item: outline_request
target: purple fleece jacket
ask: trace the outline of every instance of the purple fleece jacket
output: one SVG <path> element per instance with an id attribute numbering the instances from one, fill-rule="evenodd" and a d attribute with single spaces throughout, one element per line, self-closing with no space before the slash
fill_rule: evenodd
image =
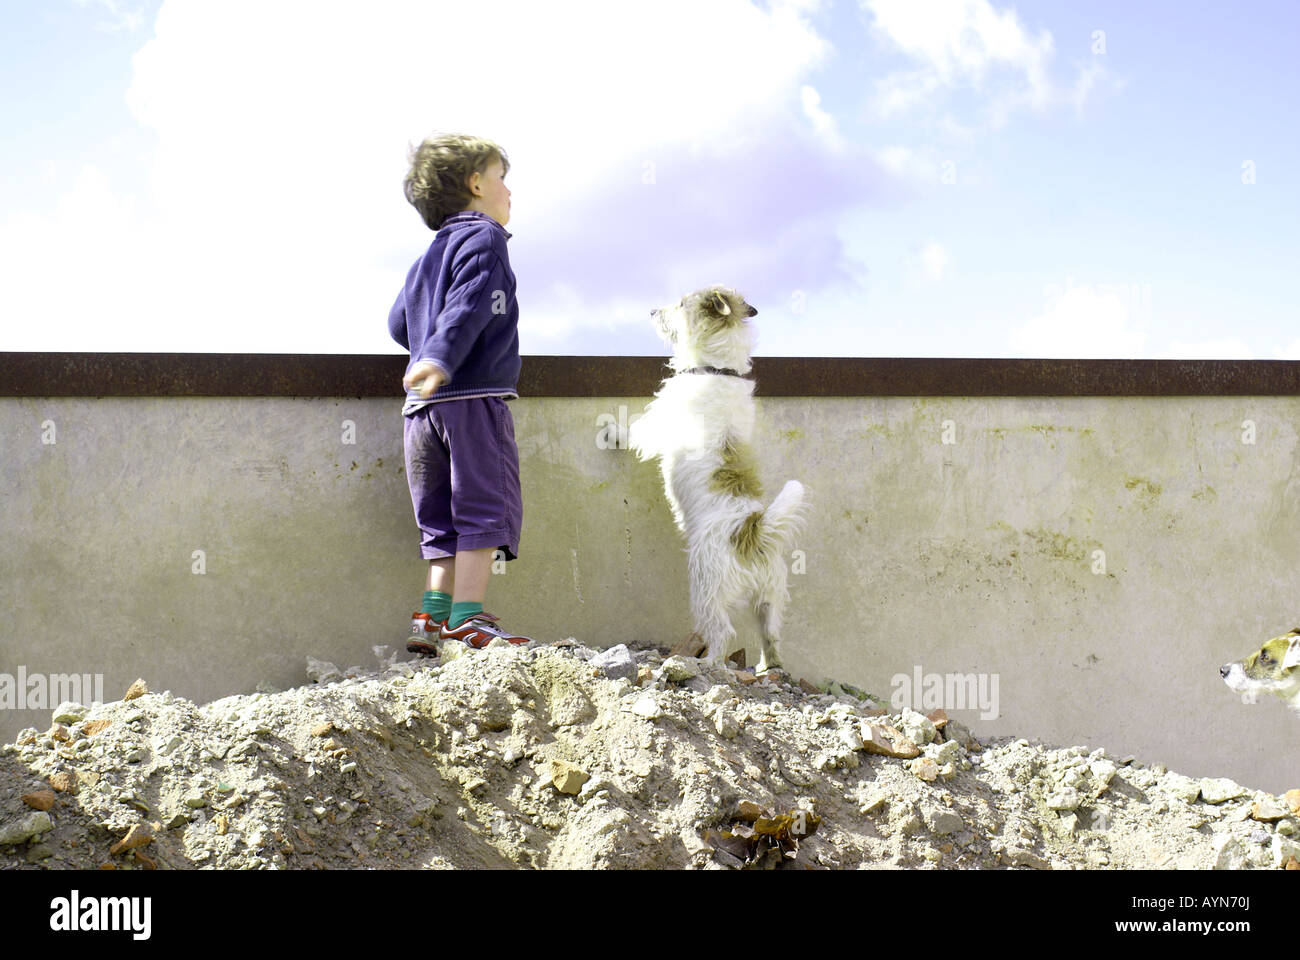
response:
<path id="1" fill-rule="evenodd" d="M 448 373 L 449 379 L 427 401 L 409 389 L 403 413 L 408 414 L 429 402 L 487 396 L 517 397 L 517 381 L 521 366 L 518 348 L 518 309 L 515 278 L 509 264 L 506 242 L 512 235 L 487 214 L 466 210 L 445 220 L 427 251 L 413 264 L 390 312 L 388 326 L 393 339 L 411 352 L 406 372 L 418 361 L 431 360 Z"/>

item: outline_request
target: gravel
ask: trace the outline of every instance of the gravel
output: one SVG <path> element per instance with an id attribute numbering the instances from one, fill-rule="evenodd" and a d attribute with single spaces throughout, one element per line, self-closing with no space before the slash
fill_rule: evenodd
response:
<path id="1" fill-rule="evenodd" d="M 232 696 L 202 705 L 134 683 L 129 701 L 59 705 L 46 732 L 29 729 L 0 749 L 0 869 L 565 868 L 779 869 L 876 867 L 930 869 L 1281 868 L 1300 859 L 1300 795 L 1273 796 L 1220 778 L 1199 780 L 1081 746 L 1051 747 L 1024 739 L 979 740 L 961 722 L 937 714 L 889 714 L 849 685 L 816 686 L 774 674 L 766 678 L 647 647 L 621 645 L 602 651 L 568 640 L 555 645 L 497 645 L 481 651 L 450 643 L 442 658 L 400 662 L 376 646 L 379 667 L 369 670 L 310 659 L 304 687 Z"/>

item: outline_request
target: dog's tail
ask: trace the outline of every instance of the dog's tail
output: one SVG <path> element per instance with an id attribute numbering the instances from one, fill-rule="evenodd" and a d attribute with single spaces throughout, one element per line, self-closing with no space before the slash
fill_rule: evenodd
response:
<path id="1" fill-rule="evenodd" d="M 784 486 L 772 503 L 764 512 L 764 528 L 768 535 L 779 545 L 779 549 L 783 552 L 792 546 L 795 538 L 802 529 L 805 519 L 805 488 L 798 480 L 790 480 Z"/>
<path id="2" fill-rule="evenodd" d="M 733 543 L 741 560 L 750 563 L 760 556 L 779 556 L 789 550 L 804 523 L 804 486 L 797 481 L 791 480 L 785 484 L 781 491 L 767 508 L 752 512 L 743 519 L 733 535 Z"/>

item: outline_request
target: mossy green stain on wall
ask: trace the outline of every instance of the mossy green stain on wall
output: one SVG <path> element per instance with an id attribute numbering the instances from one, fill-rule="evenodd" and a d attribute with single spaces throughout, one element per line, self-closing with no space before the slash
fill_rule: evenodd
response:
<path id="1" fill-rule="evenodd" d="M 1054 531 L 1039 529 L 1024 531 L 1024 535 L 1034 541 L 1039 547 L 1041 553 L 1052 558 L 1074 562 L 1089 562 L 1091 550 L 1100 547 L 1095 541 L 1090 541 L 1086 544 L 1067 535 Z"/>
<path id="2" fill-rule="evenodd" d="M 1140 494 L 1148 503 L 1161 495 L 1162 491 L 1161 485 L 1142 477 L 1127 476 L 1125 482 L 1125 488 L 1130 491 L 1138 490 Z"/>

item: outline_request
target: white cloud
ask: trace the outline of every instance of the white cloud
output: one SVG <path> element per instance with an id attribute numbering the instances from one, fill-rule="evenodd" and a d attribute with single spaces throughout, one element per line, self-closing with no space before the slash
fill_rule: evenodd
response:
<path id="1" fill-rule="evenodd" d="M 989 120 L 994 127 L 1003 125 L 1011 113 L 1022 108 L 1042 109 L 1059 103 L 1072 103 L 1078 109 L 1104 69 L 1095 61 L 1082 68 L 1072 91 L 1057 91 L 1048 74 L 1054 51 L 1053 35 L 1045 29 L 1035 35 L 1021 22 L 1014 9 L 999 11 L 987 0 L 860 0 L 862 6 L 874 16 L 873 31 L 880 40 L 918 62 L 917 69 L 894 72 L 877 82 L 876 109 L 885 117 L 935 104 L 941 96 L 959 88 L 969 87 L 987 94 Z"/>
<path id="2" fill-rule="evenodd" d="M 1074 286 L 1072 282 L 1065 291 L 1049 289 L 1047 309 L 1010 333 L 1007 341 L 1013 356 L 1040 358 L 1140 358 L 1146 356 L 1147 333 L 1141 328 L 1140 312 L 1120 288 L 1102 286 L 1096 289 L 1089 285 Z"/>
<path id="3" fill-rule="evenodd" d="M 951 256 L 946 248 L 940 243 L 932 239 L 910 249 L 900 260 L 900 275 L 905 288 L 914 291 L 936 285 L 942 281 L 951 262 Z"/>
<path id="4" fill-rule="evenodd" d="M 936 281 L 942 279 L 943 274 L 950 261 L 950 256 L 942 245 L 934 241 L 929 241 L 923 248 L 921 252 L 921 261 L 927 276 Z"/>
<path id="5" fill-rule="evenodd" d="M 928 182 L 937 182 L 939 178 L 939 165 L 933 150 L 928 148 L 916 149 L 900 145 L 890 145 L 875 150 L 873 154 L 880 166 L 895 177 Z"/>
<path id="6" fill-rule="evenodd" d="M 871 155 L 880 168 L 899 180 L 909 181 L 914 185 L 949 185 L 959 183 L 966 187 L 981 185 L 985 180 L 985 176 L 977 165 L 964 157 L 959 165 L 956 158 L 958 154 L 950 149 L 941 151 L 929 146 L 915 148 L 894 144 L 872 150 Z"/>
<path id="7" fill-rule="evenodd" d="M 814 129 L 828 145 L 837 146 L 841 143 L 835 119 L 820 107 L 821 99 L 817 90 L 808 84 L 801 87 L 801 103 L 804 114 L 812 124 Z"/>
<path id="8" fill-rule="evenodd" d="M 107 14 L 109 18 L 99 20 L 96 25 L 97 29 L 111 33 L 117 33 L 125 30 L 133 33 L 143 24 L 144 16 L 142 9 L 139 4 L 129 5 L 117 0 L 76 0 L 78 6 L 84 8 L 90 5 L 97 7 Z"/>
<path id="9" fill-rule="evenodd" d="M 823 155 L 835 123 L 803 88 L 828 48 L 803 15 L 814 5 L 800 0 L 757 7 L 743 0 L 667 0 L 645 9 L 601 2 L 352 3 L 231 0 L 191 3 L 166 0 L 151 37 L 136 55 L 127 102 L 137 120 L 157 137 L 146 194 L 130 205 L 92 172 L 65 199 L 65 210 L 32 221 L 0 220 L 0 249 L 7 258 L 3 308 L 12 315 L 49 316 L 68 339 L 52 349 L 238 350 L 303 351 L 356 348 L 355 328 L 373 332 L 372 350 L 392 349 L 382 324 L 400 278 L 430 235 L 400 195 L 408 145 L 437 130 L 462 130 L 494 138 L 509 151 L 514 208 L 510 231 L 544 241 L 576 202 L 641 181 L 648 162 L 667 178 L 669 162 L 686 155 L 755 164 L 753 130 L 781 130 L 790 119 L 813 122 Z M 563 295 L 552 304 L 529 301 L 562 330 Z M 626 224 L 593 222 L 584 227 L 587 245 L 602 230 L 626 230 Z M 586 311 L 608 317 L 611 311 L 587 298 Z M 66 279 L 91 269 L 95 283 Z M 668 248 L 663 273 L 679 267 Z M 66 207 L 95 211 L 94 223 Z"/>

